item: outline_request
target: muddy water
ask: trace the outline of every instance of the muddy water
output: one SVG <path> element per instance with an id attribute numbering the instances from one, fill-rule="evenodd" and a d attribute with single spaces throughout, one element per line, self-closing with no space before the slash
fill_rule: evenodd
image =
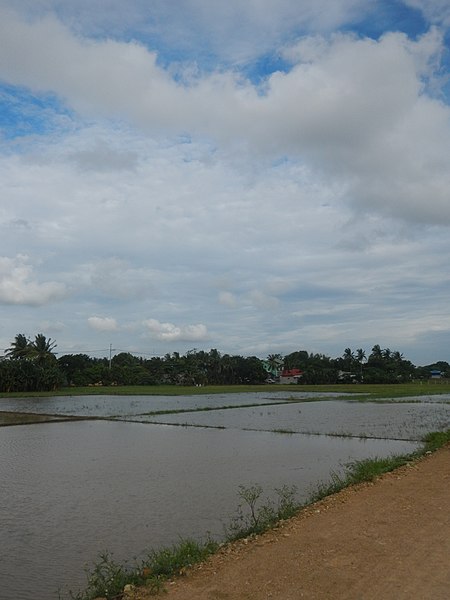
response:
<path id="1" fill-rule="evenodd" d="M 106 421 L 85 421 L 81 422 L 39 424 L 0 429 L 0 597 L 4 600 L 58 599 L 57 590 L 77 589 L 84 584 L 83 566 L 108 548 L 119 561 L 144 554 L 146 548 L 169 544 L 187 536 L 199 537 L 209 531 L 219 538 L 223 533 L 223 526 L 233 514 L 238 502 L 236 491 L 239 484 L 260 483 L 266 490 L 285 484 L 298 486 L 300 498 L 305 497 L 318 481 L 327 479 L 331 470 L 338 470 L 347 462 L 365 457 L 408 452 L 418 447 L 412 442 L 346 439 L 323 436 L 286 435 L 262 431 L 224 430 Z"/>

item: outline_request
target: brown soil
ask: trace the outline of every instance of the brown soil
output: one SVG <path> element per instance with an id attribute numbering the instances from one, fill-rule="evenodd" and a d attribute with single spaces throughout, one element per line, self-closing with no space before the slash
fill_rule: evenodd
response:
<path id="1" fill-rule="evenodd" d="M 450 596 L 450 445 L 431 455 L 380 478 L 374 482 L 349 488 L 307 508 L 297 516 L 255 539 L 242 541 L 225 547 L 205 563 L 188 571 L 186 575 L 169 584 L 163 598 L 170 600 L 301 600 L 342 600 L 448 600 Z M 142 589 L 133 595 L 138 600 L 154 599 Z"/>

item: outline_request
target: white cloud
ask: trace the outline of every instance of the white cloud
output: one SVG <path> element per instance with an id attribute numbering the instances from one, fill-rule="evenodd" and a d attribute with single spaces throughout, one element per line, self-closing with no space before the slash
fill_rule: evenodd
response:
<path id="1" fill-rule="evenodd" d="M 118 330 L 118 326 L 117 322 L 114 318 L 108 317 L 104 317 L 92 316 L 87 319 L 89 327 L 96 331 L 101 332 L 110 332 Z"/>
<path id="2" fill-rule="evenodd" d="M 440 25 L 450 26 L 450 6 L 447 0 L 403 0 L 406 4 L 421 11 L 426 18 L 428 20 L 433 23 L 442 24 Z"/>
<path id="3" fill-rule="evenodd" d="M 39 306 L 48 304 L 62 299 L 66 294 L 66 289 L 63 284 L 56 282 L 41 282 L 36 281 L 33 275 L 33 267 L 30 263 L 29 257 L 25 255 L 18 255 L 14 258 L 6 257 L 0 257 L 0 304 Z"/>
<path id="4" fill-rule="evenodd" d="M 256 289 L 249 292 L 248 296 L 251 302 L 257 307 L 264 310 L 271 311 L 279 306 L 279 302 L 277 298 L 273 296 L 269 295 L 264 292 Z"/>
<path id="5" fill-rule="evenodd" d="M 6 12 L 0 24 L 0 74 L 6 81 L 40 90 L 53 90 L 82 114 L 126 118 L 149 131 L 174 134 L 187 131 L 193 135 L 207 135 L 236 148 L 237 141 L 247 144 L 256 153 L 291 156 L 301 160 L 319 175 L 346 188 L 348 199 L 357 210 L 377 211 L 410 221 L 450 224 L 450 205 L 447 201 L 450 167 L 450 108 L 426 94 L 425 83 L 434 75 L 443 39 L 436 29 L 414 42 L 401 33 L 388 33 L 377 41 L 340 34 L 326 38 L 306 37 L 287 51 L 294 64 L 288 73 L 273 73 L 260 89 L 231 71 L 204 75 L 182 85 L 158 64 L 156 55 L 137 43 L 87 39 L 73 34 L 52 17 L 28 24 Z M 82 168 L 137 168 L 136 154 L 119 148 L 110 151 L 97 142 L 97 147 L 72 154 Z M 118 194 L 115 189 L 107 202 L 115 202 Z"/>
<path id="6" fill-rule="evenodd" d="M 59 333 L 63 332 L 66 328 L 65 324 L 59 321 L 43 321 L 39 324 L 38 328 L 40 332 L 47 333 Z"/>
<path id="7" fill-rule="evenodd" d="M 238 304 L 236 296 L 232 293 L 228 291 L 220 291 L 218 297 L 219 303 L 230 308 L 235 308 Z"/>
<path id="8" fill-rule="evenodd" d="M 120 0 L 109 0 L 107 12 L 102 5 L 86 0 L 79 0 L 75 3 L 64 0 L 4 0 L 3 5 L 18 12 L 29 20 L 34 20 L 55 14 L 76 34 L 83 33 L 104 38 L 105 34 L 120 37 L 132 30 L 152 43 L 171 49 L 171 55 L 180 56 L 180 60 L 194 60 L 207 61 L 211 55 L 228 62 L 246 62 L 278 46 L 281 40 L 305 29 L 316 31 L 329 31 L 353 20 L 367 8 L 367 3 L 363 0 L 254 0 L 244 3 L 239 0 L 227 0 L 212 2 L 205 0 L 177 0 L 175 8 L 165 0 L 152 0 L 150 7 L 147 0 L 134 0 L 125 4 Z"/>
<path id="9" fill-rule="evenodd" d="M 180 326 L 167 322 L 162 323 L 155 319 L 147 319 L 142 323 L 147 327 L 150 334 L 160 340 L 168 342 L 183 341 L 195 342 L 208 340 L 208 332 L 207 327 L 203 324 L 197 324 Z"/>

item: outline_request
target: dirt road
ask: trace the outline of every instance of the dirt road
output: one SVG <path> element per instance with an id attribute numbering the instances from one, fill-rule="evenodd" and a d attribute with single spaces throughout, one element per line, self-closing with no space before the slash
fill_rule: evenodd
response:
<path id="1" fill-rule="evenodd" d="M 325 600 L 450 600 L 450 445 L 412 465 L 386 475 L 374 482 L 348 489 L 311 507 L 278 528 L 251 541 L 238 543 L 222 550 L 208 562 L 193 569 L 185 576 L 167 586 L 168 593 L 163 596 L 166 600 Z M 139 600 L 150 600 L 150 596 L 140 593 Z"/>

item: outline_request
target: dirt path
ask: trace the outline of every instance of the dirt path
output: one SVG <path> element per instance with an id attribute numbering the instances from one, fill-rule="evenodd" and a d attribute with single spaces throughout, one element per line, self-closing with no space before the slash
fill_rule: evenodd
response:
<path id="1" fill-rule="evenodd" d="M 298 600 L 302 599 L 329 600 L 450 600 L 450 445 L 414 464 L 387 475 L 374 482 L 351 488 L 312 506 L 278 528 L 246 543 L 242 541 L 224 549 L 206 563 L 191 570 L 187 575 L 168 585 L 168 593 L 163 596 L 166 600 Z M 141 591 L 137 597 L 141 600 L 153 598 Z"/>

